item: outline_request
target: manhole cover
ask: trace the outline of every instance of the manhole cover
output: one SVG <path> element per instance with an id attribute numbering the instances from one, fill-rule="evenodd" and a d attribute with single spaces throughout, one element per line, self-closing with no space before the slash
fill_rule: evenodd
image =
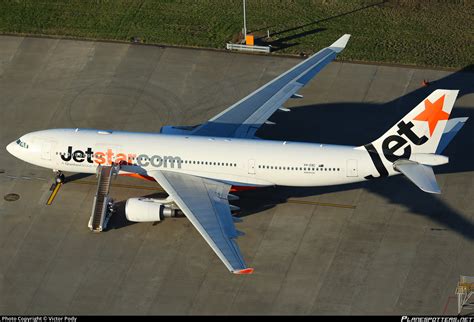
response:
<path id="1" fill-rule="evenodd" d="M 15 201 L 19 199 L 20 197 L 19 195 L 14 193 L 11 193 L 6 195 L 5 194 L 4 199 L 7 201 Z"/>

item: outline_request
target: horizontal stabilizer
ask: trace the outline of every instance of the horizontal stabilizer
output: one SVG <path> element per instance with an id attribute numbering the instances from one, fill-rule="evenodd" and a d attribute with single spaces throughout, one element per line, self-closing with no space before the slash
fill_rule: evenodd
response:
<path id="1" fill-rule="evenodd" d="M 442 192 L 441 191 L 437 183 L 436 178 L 433 171 L 431 167 L 407 160 L 399 160 L 394 163 L 394 168 L 399 171 L 403 174 L 418 187 L 425 192 L 438 194 Z"/>
<path id="2" fill-rule="evenodd" d="M 436 151 L 436 154 L 441 154 L 444 150 L 449 144 L 463 126 L 468 119 L 468 117 L 462 117 L 460 118 L 455 118 L 448 120 L 445 128 L 443 133 Z"/>

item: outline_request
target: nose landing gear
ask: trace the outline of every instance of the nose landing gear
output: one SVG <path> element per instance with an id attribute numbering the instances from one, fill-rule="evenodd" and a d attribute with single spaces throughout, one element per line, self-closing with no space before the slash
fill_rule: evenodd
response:
<path id="1" fill-rule="evenodd" d="M 66 182 L 65 181 L 65 175 L 60 171 L 54 171 L 56 175 L 55 176 L 55 183 L 57 184 Z"/>

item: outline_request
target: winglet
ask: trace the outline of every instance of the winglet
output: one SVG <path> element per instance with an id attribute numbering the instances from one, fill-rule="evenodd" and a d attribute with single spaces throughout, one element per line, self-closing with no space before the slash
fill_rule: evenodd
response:
<path id="1" fill-rule="evenodd" d="M 330 46 L 329 48 L 333 50 L 337 53 L 341 52 L 346 46 L 351 36 L 350 34 L 345 34 L 341 37 Z"/>
<path id="2" fill-rule="evenodd" d="M 254 271 L 254 269 L 252 268 L 245 268 L 247 269 L 236 270 L 238 271 L 233 271 L 234 274 L 243 275 L 248 275 L 253 273 Z"/>

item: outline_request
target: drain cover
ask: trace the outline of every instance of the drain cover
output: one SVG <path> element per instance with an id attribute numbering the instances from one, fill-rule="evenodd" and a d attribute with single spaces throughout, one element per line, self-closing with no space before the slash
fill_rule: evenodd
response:
<path id="1" fill-rule="evenodd" d="M 19 199 L 20 197 L 19 195 L 14 193 L 11 193 L 6 195 L 5 194 L 4 199 L 7 201 L 15 201 Z"/>
<path id="2" fill-rule="evenodd" d="M 0 174 L 5 172 L 5 170 L 4 169 L 0 169 Z"/>

